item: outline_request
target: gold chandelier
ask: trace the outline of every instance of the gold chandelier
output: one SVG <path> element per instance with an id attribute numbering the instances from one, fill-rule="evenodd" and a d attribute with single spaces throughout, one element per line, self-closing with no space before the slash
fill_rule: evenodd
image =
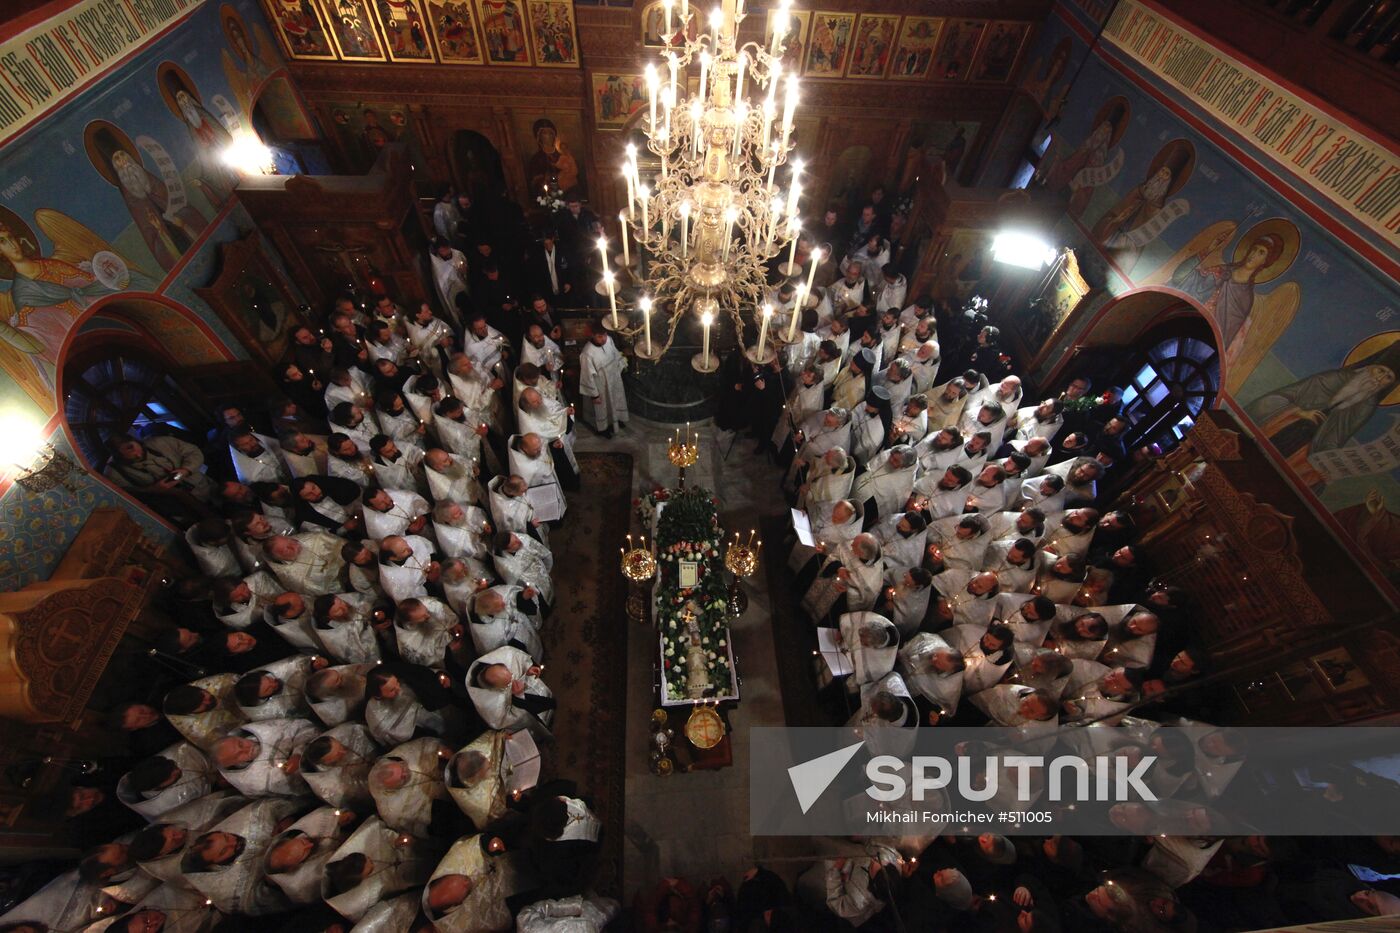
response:
<path id="1" fill-rule="evenodd" d="M 746 352 L 756 363 L 771 360 L 782 335 L 769 327 L 774 309 L 761 305 L 766 289 L 766 263 L 788 250 L 784 274 L 795 274 L 801 163 L 795 161 L 786 192 L 778 188 L 778 168 L 787 163 L 799 90 L 796 75 L 783 76 L 781 58 L 790 21 L 790 0 L 779 0 L 770 45 L 737 42 L 738 28 L 745 18 L 744 0 L 724 0 L 705 17 L 686 0 L 664 0 L 666 47 L 660 65 L 647 64 L 648 110 L 645 125 L 646 147 L 659 162 L 659 170 L 644 178 L 635 145 L 629 144 L 623 166 L 629 205 L 620 215 L 623 252 L 614 258 L 640 286 L 641 327 L 618 316 L 615 274 L 608 263 L 609 245 L 600 240 L 604 277 L 600 289 L 608 296 L 612 311 L 603 324 L 634 338 L 634 352 L 646 359 L 658 359 L 670 348 L 683 316 L 694 311 L 704 331 L 702 352 L 692 362 L 697 371 L 711 372 L 719 365 L 709 348 L 711 327 L 723 313 L 730 316 L 742 341 L 746 313 L 759 325 L 759 341 Z M 689 93 L 689 77 L 698 71 L 695 95 Z"/>

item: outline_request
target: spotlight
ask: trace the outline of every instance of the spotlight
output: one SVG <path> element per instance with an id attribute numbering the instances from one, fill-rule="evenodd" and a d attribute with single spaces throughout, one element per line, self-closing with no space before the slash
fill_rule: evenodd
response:
<path id="1" fill-rule="evenodd" d="M 996 235 L 993 242 L 993 260 L 1022 268 L 1037 270 L 1053 262 L 1057 254 L 1056 250 L 1037 235 L 1018 231 L 1006 231 Z"/>

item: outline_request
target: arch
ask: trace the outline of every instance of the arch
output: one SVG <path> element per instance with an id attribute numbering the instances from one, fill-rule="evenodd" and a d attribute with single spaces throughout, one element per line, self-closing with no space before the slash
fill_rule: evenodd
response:
<path id="1" fill-rule="evenodd" d="M 1195 315 L 1209 327 L 1215 345 L 1220 351 L 1221 396 L 1225 395 L 1229 362 L 1225 356 L 1222 336 L 1216 321 L 1194 298 L 1182 292 L 1162 286 L 1143 286 L 1115 295 L 1096 310 L 1084 326 L 1074 344 L 1074 350 L 1079 351 L 1130 345 L 1158 325 L 1181 315 Z M 1046 377 L 1044 385 L 1055 385 L 1065 377 L 1065 372 L 1078 353 L 1066 353 Z"/>
<path id="2" fill-rule="evenodd" d="M 237 360 L 238 356 L 218 337 L 205 321 L 187 307 L 159 294 L 143 292 L 124 292 L 102 298 L 84 310 L 69 328 L 55 363 L 59 375 L 56 384 L 56 398 L 61 401 L 64 395 L 61 375 L 74 343 L 85 326 L 95 317 L 109 317 L 118 321 L 127 320 L 149 335 L 157 351 L 177 366 L 197 366 Z"/>
<path id="3" fill-rule="evenodd" d="M 484 193 L 504 191 L 506 187 L 503 163 L 497 147 L 484 135 L 476 131 L 463 129 L 454 133 L 448 154 L 455 184 L 458 191 L 470 193 L 475 199 L 480 199 Z"/>

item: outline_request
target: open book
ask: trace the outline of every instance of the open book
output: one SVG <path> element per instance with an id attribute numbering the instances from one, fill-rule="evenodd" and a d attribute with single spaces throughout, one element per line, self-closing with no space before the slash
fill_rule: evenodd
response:
<path id="1" fill-rule="evenodd" d="M 805 511 L 797 509 L 790 509 L 794 530 L 800 543 L 808 547 L 815 547 L 815 540 L 812 534 L 809 516 Z"/>
<path id="2" fill-rule="evenodd" d="M 850 657 L 843 649 L 836 637 L 839 633 L 839 629 L 827 628 L 817 628 L 818 649 L 830 672 L 833 677 L 841 677 L 853 673 L 854 668 Z"/>
<path id="3" fill-rule="evenodd" d="M 534 517 L 541 522 L 552 522 L 558 520 L 562 517 L 561 504 L 562 498 L 558 493 L 558 484 L 553 482 L 526 488 L 525 497 L 534 508 Z"/>
<path id="4" fill-rule="evenodd" d="M 504 744 L 503 750 L 506 790 L 511 793 L 527 791 L 537 785 L 541 771 L 540 751 L 529 731 L 523 730 L 511 734 Z"/>

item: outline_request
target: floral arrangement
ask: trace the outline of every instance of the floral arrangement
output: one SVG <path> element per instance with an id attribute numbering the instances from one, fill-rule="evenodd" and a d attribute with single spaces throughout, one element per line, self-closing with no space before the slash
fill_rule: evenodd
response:
<path id="1" fill-rule="evenodd" d="M 643 529 L 649 533 L 654 529 L 657 503 L 669 501 L 671 495 L 670 490 L 660 486 L 655 486 L 651 492 L 642 497 L 634 498 L 632 504 Z"/>
<path id="2" fill-rule="evenodd" d="M 543 193 L 535 199 L 539 205 L 549 211 L 554 212 L 562 211 L 566 205 L 563 197 L 563 193 L 557 186 L 549 185 L 543 189 Z"/>
<path id="3" fill-rule="evenodd" d="M 727 605 L 727 584 L 724 577 L 721 542 L 723 532 L 719 524 L 716 501 L 709 491 L 698 487 L 680 491 L 656 490 L 640 501 L 648 504 L 654 514 L 656 501 L 667 501 L 656 528 L 658 575 L 655 619 L 660 634 L 665 675 L 663 679 L 669 700 L 688 699 L 686 684 L 690 654 L 689 629 L 685 616 L 688 602 L 700 609 L 696 621 L 710 683 L 719 694 L 731 694 L 734 685 L 730 657 Z M 679 564 L 686 559 L 699 563 L 698 583 L 693 587 L 679 586 Z"/>

